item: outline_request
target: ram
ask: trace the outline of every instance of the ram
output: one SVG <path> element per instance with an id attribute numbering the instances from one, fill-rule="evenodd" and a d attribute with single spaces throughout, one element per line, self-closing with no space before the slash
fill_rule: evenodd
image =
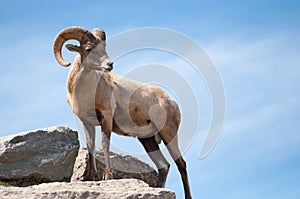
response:
<path id="1" fill-rule="evenodd" d="M 95 126 L 101 126 L 102 136 L 102 145 L 104 153 L 106 167 L 103 176 L 104 181 L 110 178 L 112 171 L 109 158 L 109 150 L 111 133 L 113 132 L 120 135 L 137 137 L 158 169 L 158 182 L 157 187 L 164 187 L 168 173 L 170 165 L 163 155 L 160 150 L 159 145 L 162 140 L 166 146 L 171 156 L 174 160 L 181 175 L 185 193 L 185 198 L 191 198 L 186 163 L 182 156 L 178 146 L 178 130 L 180 123 L 180 111 L 175 101 L 170 97 L 160 88 L 156 86 L 127 79 L 112 72 L 113 64 L 106 51 L 106 37 L 105 33 L 102 29 L 96 28 L 91 31 L 81 27 L 70 27 L 63 30 L 56 36 L 53 49 L 55 57 L 59 64 L 66 67 L 72 64 L 64 61 L 62 54 L 62 48 L 65 42 L 69 40 L 77 40 L 80 45 L 67 44 L 66 48 L 71 51 L 77 53 L 67 79 L 67 101 L 73 111 L 79 118 L 82 122 L 86 137 L 89 154 L 89 173 L 86 180 L 93 180 L 96 174 L 95 157 Z"/>

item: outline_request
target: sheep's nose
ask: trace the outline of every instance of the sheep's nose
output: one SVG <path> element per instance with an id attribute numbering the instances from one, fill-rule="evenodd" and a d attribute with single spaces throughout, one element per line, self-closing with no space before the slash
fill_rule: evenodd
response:
<path id="1" fill-rule="evenodd" d="M 109 66 L 112 68 L 113 68 L 113 63 L 114 62 L 110 61 L 106 64 Z"/>
<path id="2" fill-rule="evenodd" d="M 114 62 L 110 61 L 108 63 L 107 61 L 107 65 L 106 63 L 107 67 L 105 69 L 109 71 L 111 71 L 113 68 L 113 63 Z"/>

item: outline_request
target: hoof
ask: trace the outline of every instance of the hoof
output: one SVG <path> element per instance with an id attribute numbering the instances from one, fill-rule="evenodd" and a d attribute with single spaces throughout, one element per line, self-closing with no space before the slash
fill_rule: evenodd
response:
<path id="1" fill-rule="evenodd" d="M 113 179 L 112 178 L 112 170 L 110 168 L 106 168 L 103 174 L 103 175 L 102 179 L 105 180 Z"/>
<path id="2" fill-rule="evenodd" d="M 96 177 L 96 172 L 91 171 L 91 173 L 90 171 L 88 175 L 84 177 L 83 181 L 95 181 Z"/>
<path id="3" fill-rule="evenodd" d="M 84 177 L 83 181 L 94 181 L 95 179 L 95 177 L 93 176 L 87 175 L 89 176 Z"/>

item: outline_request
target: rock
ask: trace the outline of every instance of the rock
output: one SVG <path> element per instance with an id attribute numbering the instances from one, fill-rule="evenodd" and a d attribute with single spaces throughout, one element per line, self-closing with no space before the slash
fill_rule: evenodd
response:
<path id="1" fill-rule="evenodd" d="M 141 161 L 134 157 L 127 155 L 122 155 L 110 152 L 110 156 L 111 166 L 113 170 L 112 179 L 125 179 L 132 178 L 139 179 L 145 182 L 151 186 L 156 188 L 157 180 L 157 172 L 153 168 Z M 88 169 L 88 153 L 87 149 L 80 149 L 75 164 L 71 181 L 83 181 L 88 174 L 87 167 Z M 98 174 L 95 180 L 102 180 L 102 174 L 104 170 L 105 166 L 104 159 L 104 155 L 102 150 L 96 150 L 96 160 L 97 172 Z"/>
<path id="2" fill-rule="evenodd" d="M 32 131 L 4 137 L 0 137 L 0 180 L 12 182 L 17 185 L 24 186 L 30 184 L 35 184 L 43 182 L 65 181 L 69 181 L 71 176 L 76 157 L 78 153 L 79 145 L 78 136 L 77 132 L 72 130 L 67 127 L 52 127 L 50 128 L 40 129 Z"/>
<path id="3" fill-rule="evenodd" d="M 96 182 L 92 181 L 88 182 L 73 182 L 69 183 L 63 182 L 46 183 L 38 185 L 30 186 L 25 188 L 15 187 L 1 187 L 0 192 L 0 199 L 17 199 L 21 197 L 29 199 L 37 199 L 60 198 L 88 199 L 109 199 L 113 198 L 124 199 L 162 199 L 160 198 L 169 199 L 175 199 L 175 194 L 173 191 L 161 188 L 152 188 L 148 185 L 142 181 L 134 179 L 123 179 L 119 180 L 115 180 L 101 181 Z"/>

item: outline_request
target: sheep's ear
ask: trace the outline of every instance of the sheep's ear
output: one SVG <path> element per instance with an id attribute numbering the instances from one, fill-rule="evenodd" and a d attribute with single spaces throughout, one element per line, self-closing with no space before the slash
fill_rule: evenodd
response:
<path id="1" fill-rule="evenodd" d="M 69 51 L 76 52 L 80 53 L 81 52 L 81 48 L 78 46 L 70 44 L 67 44 L 66 47 Z"/>

